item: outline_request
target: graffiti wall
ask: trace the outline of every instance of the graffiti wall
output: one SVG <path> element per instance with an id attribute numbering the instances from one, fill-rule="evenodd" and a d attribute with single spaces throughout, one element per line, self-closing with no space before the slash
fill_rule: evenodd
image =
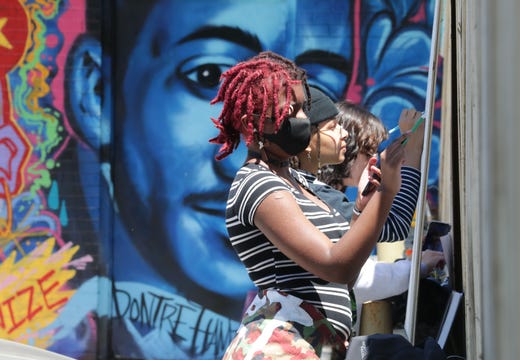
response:
<path id="1" fill-rule="evenodd" d="M 318 86 L 335 100 L 346 98 L 362 104 L 383 119 L 388 128 L 395 126 L 403 107 L 424 109 L 434 1 L 289 0 L 180 0 L 103 2 L 95 0 L 0 0 L 0 337 L 33 345 L 80 359 L 219 359 L 237 328 L 247 298 L 255 289 L 228 243 L 224 215 L 228 186 L 246 156 L 243 147 L 221 162 L 213 161 L 218 147 L 208 142 L 217 132 L 209 118 L 217 116 L 221 108 L 208 104 L 217 92 L 219 76 L 231 66 L 266 49 L 288 57 L 307 70 L 310 83 Z M 435 120 L 429 176 L 431 206 L 435 207 L 439 154 L 439 122 Z"/>

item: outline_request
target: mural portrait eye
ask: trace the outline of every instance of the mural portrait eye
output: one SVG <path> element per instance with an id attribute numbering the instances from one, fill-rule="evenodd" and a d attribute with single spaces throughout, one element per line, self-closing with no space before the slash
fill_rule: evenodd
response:
<path id="1" fill-rule="evenodd" d="M 217 65 L 213 64 L 208 65 L 199 67 L 197 70 L 197 79 L 203 86 L 208 87 L 212 87 L 217 85 L 219 81 L 221 73 L 221 69 Z"/>
<path id="2" fill-rule="evenodd" d="M 179 63 L 175 70 L 174 74 L 176 79 L 182 81 L 187 90 L 200 99 L 209 100 L 215 96 L 217 91 L 221 75 L 230 68 L 236 64 L 238 60 L 235 56 L 225 55 L 218 55 L 209 53 L 204 55 L 186 56 L 185 60 Z M 174 84 L 167 83 L 167 87 Z M 168 80 L 173 82 L 173 78 Z"/>
<path id="3" fill-rule="evenodd" d="M 202 64 L 180 74 L 187 80 L 195 85 L 205 88 L 214 88 L 218 85 L 221 74 L 229 67 L 216 64 Z"/>

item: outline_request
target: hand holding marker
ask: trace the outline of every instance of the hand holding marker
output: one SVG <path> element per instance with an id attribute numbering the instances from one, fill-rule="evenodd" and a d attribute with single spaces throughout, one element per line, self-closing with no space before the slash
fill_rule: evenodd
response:
<path id="1" fill-rule="evenodd" d="M 398 139 L 401 135 L 399 125 L 398 125 L 388 131 L 388 139 L 382 142 L 379 146 L 377 150 L 378 161 L 376 165 L 378 167 L 380 167 L 380 154 L 392 143 Z M 415 123 L 413 127 L 406 133 L 411 134 L 419 127 L 419 125 L 423 122 L 425 117 L 424 112 L 419 119 Z M 374 190 L 375 186 L 372 182 L 368 182 L 362 193 L 362 197 L 370 193 L 370 192 Z M 381 180 L 378 174 L 373 173 L 372 177 L 379 181 Z M 407 142 L 409 138 L 405 138 L 400 145 L 404 146 Z"/>

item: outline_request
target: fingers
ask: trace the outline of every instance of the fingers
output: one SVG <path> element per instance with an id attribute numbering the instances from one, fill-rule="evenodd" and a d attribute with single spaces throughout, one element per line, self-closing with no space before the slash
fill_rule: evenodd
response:
<path id="1" fill-rule="evenodd" d="M 405 155 L 404 146 L 403 146 L 409 138 L 410 134 L 402 134 L 398 139 L 388 146 L 388 148 L 381 154 L 385 161 L 393 165 L 403 161 Z"/>
<path id="2" fill-rule="evenodd" d="M 374 190 L 380 186 L 381 175 L 381 171 L 377 164 L 377 156 L 374 156 L 369 159 L 366 170 L 368 177 L 360 180 L 360 184 L 362 180 L 366 185 L 362 188 L 363 190 L 359 193 L 362 197 L 366 197 L 371 194 L 373 194 Z"/>
<path id="3" fill-rule="evenodd" d="M 399 126 L 402 134 L 412 129 L 413 126 L 417 120 L 421 117 L 423 113 L 414 109 L 406 109 L 402 110 L 401 115 L 399 121 Z"/>
<path id="4" fill-rule="evenodd" d="M 381 155 L 381 176 L 382 180 L 379 188 L 394 191 L 396 194 L 399 190 L 401 185 L 401 176 L 400 172 L 401 166 L 404 161 L 404 146 L 401 145 L 401 142 L 407 139 L 407 135 L 403 135 L 392 143 Z"/>
<path id="5" fill-rule="evenodd" d="M 412 122 L 414 122 L 422 116 L 422 112 L 418 111 L 414 109 L 405 109 L 404 111 L 403 109 L 404 115 L 407 119 L 414 121 Z"/>
<path id="6" fill-rule="evenodd" d="M 429 265 L 432 268 L 438 267 L 442 267 L 445 263 L 445 260 L 444 253 L 439 251 L 435 251 L 429 249 L 422 252 L 422 262 Z"/>
<path id="7" fill-rule="evenodd" d="M 370 179 L 374 179 L 379 180 L 381 179 L 381 170 L 382 169 L 378 168 L 375 164 L 370 167 L 371 173 Z M 379 186 L 379 183 L 376 184 L 374 184 Z"/>

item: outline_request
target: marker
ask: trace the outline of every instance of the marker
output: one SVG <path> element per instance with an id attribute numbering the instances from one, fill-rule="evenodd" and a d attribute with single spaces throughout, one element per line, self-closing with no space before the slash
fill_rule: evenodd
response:
<path id="1" fill-rule="evenodd" d="M 412 128 L 408 133 L 411 134 L 414 132 L 425 119 L 425 116 L 423 112 L 421 116 L 419 119 L 418 119 Z M 404 145 L 407 143 L 408 139 L 407 137 L 401 144 Z"/>
<path id="2" fill-rule="evenodd" d="M 410 133 L 413 133 L 425 119 L 425 115 L 426 114 L 422 113 L 421 117 L 418 119 L 410 131 Z"/>
<path id="3" fill-rule="evenodd" d="M 401 136 L 399 125 L 395 126 L 395 127 L 388 131 L 388 138 L 382 142 L 381 143 L 378 148 L 377 151 L 378 154 L 382 152 L 386 147 Z"/>

